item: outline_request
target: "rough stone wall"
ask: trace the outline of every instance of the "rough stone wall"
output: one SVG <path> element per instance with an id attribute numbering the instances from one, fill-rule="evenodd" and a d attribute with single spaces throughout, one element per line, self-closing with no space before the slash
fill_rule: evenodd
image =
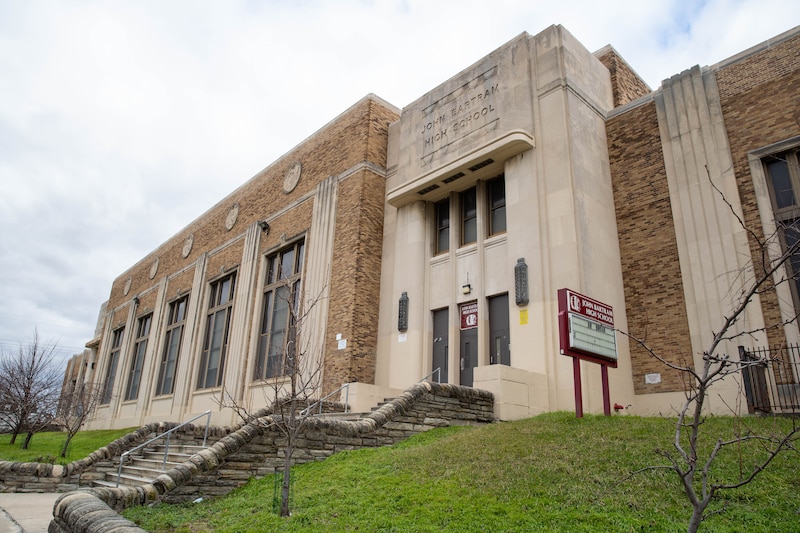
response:
<path id="1" fill-rule="evenodd" d="M 116 513 L 128 507 L 152 503 L 160 499 L 166 501 L 181 501 L 201 495 L 226 494 L 255 475 L 271 474 L 282 461 L 280 457 L 281 438 L 269 428 L 269 420 L 262 424 L 247 424 L 223 436 L 212 446 L 193 456 L 190 460 L 158 477 L 153 483 L 137 487 L 95 488 L 67 493 L 55 502 L 54 518 L 49 527 L 50 533 L 106 532 L 139 532 L 144 531 Z M 323 459 L 336 451 L 393 444 L 411 435 L 439 426 L 489 423 L 493 421 L 493 397 L 489 392 L 455 385 L 424 382 L 416 384 L 363 419 L 348 421 L 313 418 L 308 420 L 295 452 L 294 464 Z M 199 432 L 190 430 L 187 441 L 197 437 Z"/>
<path id="2" fill-rule="evenodd" d="M 595 53 L 595 57 L 610 71 L 614 107 L 618 107 L 650 93 L 651 89 L 647 85 L 620 55 L 612 47 L 608 46 Z"/>
<path id="3" fill-rule="evenodd" d="M 682 281 L 665 167 L 654 103 L 650 102 L 607 120 L 607 132 L 611 173 L 614 192 L 629 334 L 645 340 L 654 351 L 669 361 L 681 364 L 692 360 L 691 346 Z M 630 347 L 635 393 L 683 391 L 679 373 L 668 369 L 632 340 Z M 645 385 L 644 374 L 660 371 L 663 381 L 656 385 Z"/>
<path id="4" fill-rule="evenodd" d="M 716 72 L 716 79 L 740 197 L 747 226 L 759 239 L 763 239 L 763 231 L 757 205 L 753 181 L 747 154 L 752 151 L 800 134 L 800 107 L 798 99 L 800 92 L 800 36 L 777 44 L 722 68 Z M 766 324 L 777 324 L 781 322 L 777 298 L 773 291 L 761 294 L 761 302 Z M 782 344 L 786 341 L 780 329 L 772 329 L 767 332 L 770 345 Z M 755 239 L 751 234 L 750 242 L 752 256 L 756 261 L 762 254 Z"/>

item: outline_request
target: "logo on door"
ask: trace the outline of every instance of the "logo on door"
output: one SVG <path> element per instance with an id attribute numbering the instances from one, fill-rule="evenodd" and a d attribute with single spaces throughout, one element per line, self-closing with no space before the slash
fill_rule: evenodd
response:
<path id="1" fill-rule="evenodd" d="M 478 325 L 478 302 L 471 302 L 460 305 L 461 327 L 462 330 L 476 328 Z"/>

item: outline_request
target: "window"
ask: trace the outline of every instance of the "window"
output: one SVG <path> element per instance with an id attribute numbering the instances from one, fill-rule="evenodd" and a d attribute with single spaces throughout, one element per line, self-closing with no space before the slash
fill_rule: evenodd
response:
<path id="1" fill-rule="evenodd" d="M 255 380 L 272 378 L 286 375 L 291 368 L 289 364 L 294 354 L 294 340 L 295 312 L 298 308 L 298 303 L 304 255 L 304 241 L 299 242 L 270 256 L 267 259 L 267 275 L 265 284 L 261 325 L 254 378 Z"/>
<path id="2" fill-rule="evenodd" d="M 488 235 L 494 235 L 506 231 L 506 205 L 504 175 L 487 181 L 487 191 L 489 227 Z"/>
<path id="3" fill-rule="evenodd" d="M 143 367 L 152 317 L 152 314 L 139 318 L 137 329 L 133 358 L 131 362 L 125 396 L 125 401 L 134 400 L 138 397 L 139 388 L 141 380 L 141 376 Z"/>
<path id="4" fill-rule="evenodd" d="M 477 238 L 477 217 L 476 194 L 476 188 L 474 187 L 460 193 L 461 219 L 461 245 L 466 245 L 476 242 Z"/>
<path id="5" fill-rule="evenodd" d="M 209 303 L 209 308 L 198 377 L 197 388 L 202 389 L 221 385 L 226 354 L 235 283 L 235 275 L 231 274 L 211 284 Z"/>
<path id="6" fill-rule="evenodd" d="M 782 244 L 786 249 L 795 247 L 800 239 L 800 203 L 798 203 L 800 188 L 800 165 L 798 165 L 798 149 L 770 156 L 763 160 L 767 176 L 776 223 L 781 234 Z M 794 254 L 786 264 L 789 274 L 793 279 L 791 286 L 796 309 L 800 309 L 800 253 Z"/>
<path id="7" fill-rule="evenodd" d="M 435 246 L 436 254 L 443 253 L 449 251 L 450 214 L 450 203 L 449 199 L 444 199 L 434 204 L 436 225 L 436 241 Z"/>
<path id="8" fill-rule="evenodd" d="M 174 390 L 175 371 L 182 340 L 182 336 L 188 299 L 188 295 L 170 303 L 169 310 L 169 314 L 167 318 L 167 327 L 156 390 L 156 395 L 161 395 L 172 394 Z"/>
<path id="9" fill-rule="evenodd" d="M 118 329 L 113 332 L 108 366 L 104 383 L 102 399 L 101 404 L 108 404 L 111 400 L 118 363 L 123 336 L 124 331 L 124 327 Z"/>

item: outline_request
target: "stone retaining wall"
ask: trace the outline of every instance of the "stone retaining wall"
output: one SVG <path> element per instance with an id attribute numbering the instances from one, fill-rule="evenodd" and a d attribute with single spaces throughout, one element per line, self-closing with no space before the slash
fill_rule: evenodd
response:
<path id="1" fill-rule="evenodd" d="M 164 473 L 151 483 L 137 487 L 99 488 L 82 489 L 68 493 L 57 500 L 54 507 L 54 518 L 49 527 L 49 533 L 106 532 L 144 531 L 116 513 L 130 506 L 149 504 L 158 501 L 183 501 L 201 496 L 217 496 L 226 494 L 251 478 L 271 474 L 282 465 L 283 438 L 275 428 L 270 428 L 268 416 L 260 419 L 258 424 L 247 424 L 223 436 L 210 447 L 193 456 L 186 462 Z M 294 464 L 323 459 L 338 451 L 394 444 L 412 435 L 437 427 L 452 425 L 489 423 L 493 421 L 493 396 L 488 392 L 461 386 L 423 382 L 412 386 L 401 395 L 359 420 L 349 421 L 324 418 L 307 418 L 293 457 Z M 183 437 L 191 443 L 193 431 Z"/>

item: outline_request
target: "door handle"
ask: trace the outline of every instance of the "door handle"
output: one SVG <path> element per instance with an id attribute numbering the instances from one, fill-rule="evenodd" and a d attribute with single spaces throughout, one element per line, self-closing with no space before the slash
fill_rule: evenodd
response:
<path id="1" fill-rule="evenodd" d="M 462 370 L 462 372 L 465 368 L 465 358 L 461 357 L 463 358 L 460 358 L 460 370 Z"/>

